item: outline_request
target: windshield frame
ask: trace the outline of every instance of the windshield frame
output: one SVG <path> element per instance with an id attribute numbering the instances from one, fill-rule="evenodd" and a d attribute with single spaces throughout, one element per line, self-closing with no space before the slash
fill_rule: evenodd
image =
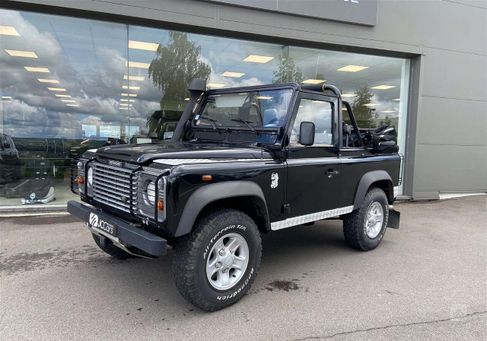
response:
<path id="1" fill-rule="evenodd" d="M 199 103 L 195 107 L 189 120 L 189 129 L 194 129 L 198 131 L 225 131 L 246 132 L 256 134 L 256 135 L 261 134 L 276 132 L 276 138 L 274 142 L 267 145 L 282 145 L 284 137 L 286 133 L 288 122 L 293 113 L 295 104 L 297 99 L 300 87 L 297 83 L 286 83 L 284 84 L 273 84 L 249 86 L 207 90 L 203 95 Z M 281 127 L 257 127 L 253 130 L 244 125 L 226 126 L 218 126 L 216 130 L 211 125 L 203 127 L 196 126 L 193 124 L 195 117 L 202 114 L 206 108 L 208 97 L 218 95 L 222 95 L 240 93 L 249 93 L 259 91 L 272 91 L 274 90 L 291 90 L 291 96 L 285 116 L 285 124 Z"/>

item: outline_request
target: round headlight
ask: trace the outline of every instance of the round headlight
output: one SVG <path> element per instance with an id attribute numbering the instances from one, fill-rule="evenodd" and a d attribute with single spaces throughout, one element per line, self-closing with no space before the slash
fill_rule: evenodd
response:
<path id="1" fill-rule="evenodd" d="M 89 167 L 87 173 L 87 177 L 88 185 L 91 186 L 92 186 L 93 182 L 93 168 L 91 167 Z"/>
<path id="2" fill-rule="evenodd" d="M 154 206 L 155 204 L 155 182 L 153 181 L 147 181 L 145 185 L 144 192 L 144 201 L 146 205 L 150 206 Z"/>

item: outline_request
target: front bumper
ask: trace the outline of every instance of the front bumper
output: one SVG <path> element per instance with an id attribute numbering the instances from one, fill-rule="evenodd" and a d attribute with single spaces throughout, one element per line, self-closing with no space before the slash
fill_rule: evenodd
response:
<path id="1" fill-rule="evenodd" d="M 137 255 L 137 252 L 132 252 L 133 248 L 140 250 L 151 256 L 156 257 L 166 254 L 167 248 L 167 241 L 156 235 L 141 229 L 135 225 L 127 221 L 106 213 L 92 206 L 75 201 L 68 201 L 67 208 L 68 212 L 86 222 L 91 232 L 102 236 L 109 239 L 115 245 L 127 252 Z M 115 233 L 111 234 L 104 231 L 92 224 L 95 220 L 97 225 L 103 223 L 113 225 Z"/>

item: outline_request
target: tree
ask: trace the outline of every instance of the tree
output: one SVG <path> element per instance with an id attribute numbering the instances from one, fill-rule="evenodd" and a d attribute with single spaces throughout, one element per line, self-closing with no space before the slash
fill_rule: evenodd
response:
<path id="1" fill-rule="evenodd" d="M 273 83 L 299 82 L 302 82 L 303 80 L 302 72 L 300 70 L 296 65 L 294 61 L 291 57 L 282 55 L 279 58 L 279 64 L 278 69 L 274 71 Z"/>
<path id="2" fill-rule="evenodd" d="M 370 91 L 370 89 L 366 84 L 365 86 L 355 91 L 354 101 L 352 105 L 352 109 L 356 119 L 359 127 L 367 128 L 373 126 L 372 113 L 372 109 L 366 105 L 370 104 L 372 99 L 373 95 Z"/>
<path id="3" fill-rule="evenodd" d="M 166 116 L 166 112 L 182 111 L 185 103 L 183 98 L 187 97 L 187 87 L 193 78 L 208 78 L 211 72 L 210 66 L 200 59 L 201 51 L 201 47 L 189 40 L 187 33 L 177 32 L 170 32 L 170 41 L 167 46 L 159 45 L 157 51 L 157 55 L 152 61 L 148 70 L 149 76 L 157 87 L 162 90 L 162 97 L 160 102 L 161 112 L 156 111 L 153 115 L 148 118 L 147 123 L 149 130 L 149 134 L 156 133 L 160 128 L 159 124 Z"/>

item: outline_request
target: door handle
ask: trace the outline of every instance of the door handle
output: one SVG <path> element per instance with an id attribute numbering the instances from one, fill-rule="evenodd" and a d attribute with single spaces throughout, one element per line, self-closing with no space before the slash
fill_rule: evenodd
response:
<path id="1" fill-rule="evenodd" d="M 333 175 L 338 175 L 340 172 L 337 170 L 332 169 L 328 169 L 327 172 L 328 179 L 329 178 L 333 177 Z"/>

